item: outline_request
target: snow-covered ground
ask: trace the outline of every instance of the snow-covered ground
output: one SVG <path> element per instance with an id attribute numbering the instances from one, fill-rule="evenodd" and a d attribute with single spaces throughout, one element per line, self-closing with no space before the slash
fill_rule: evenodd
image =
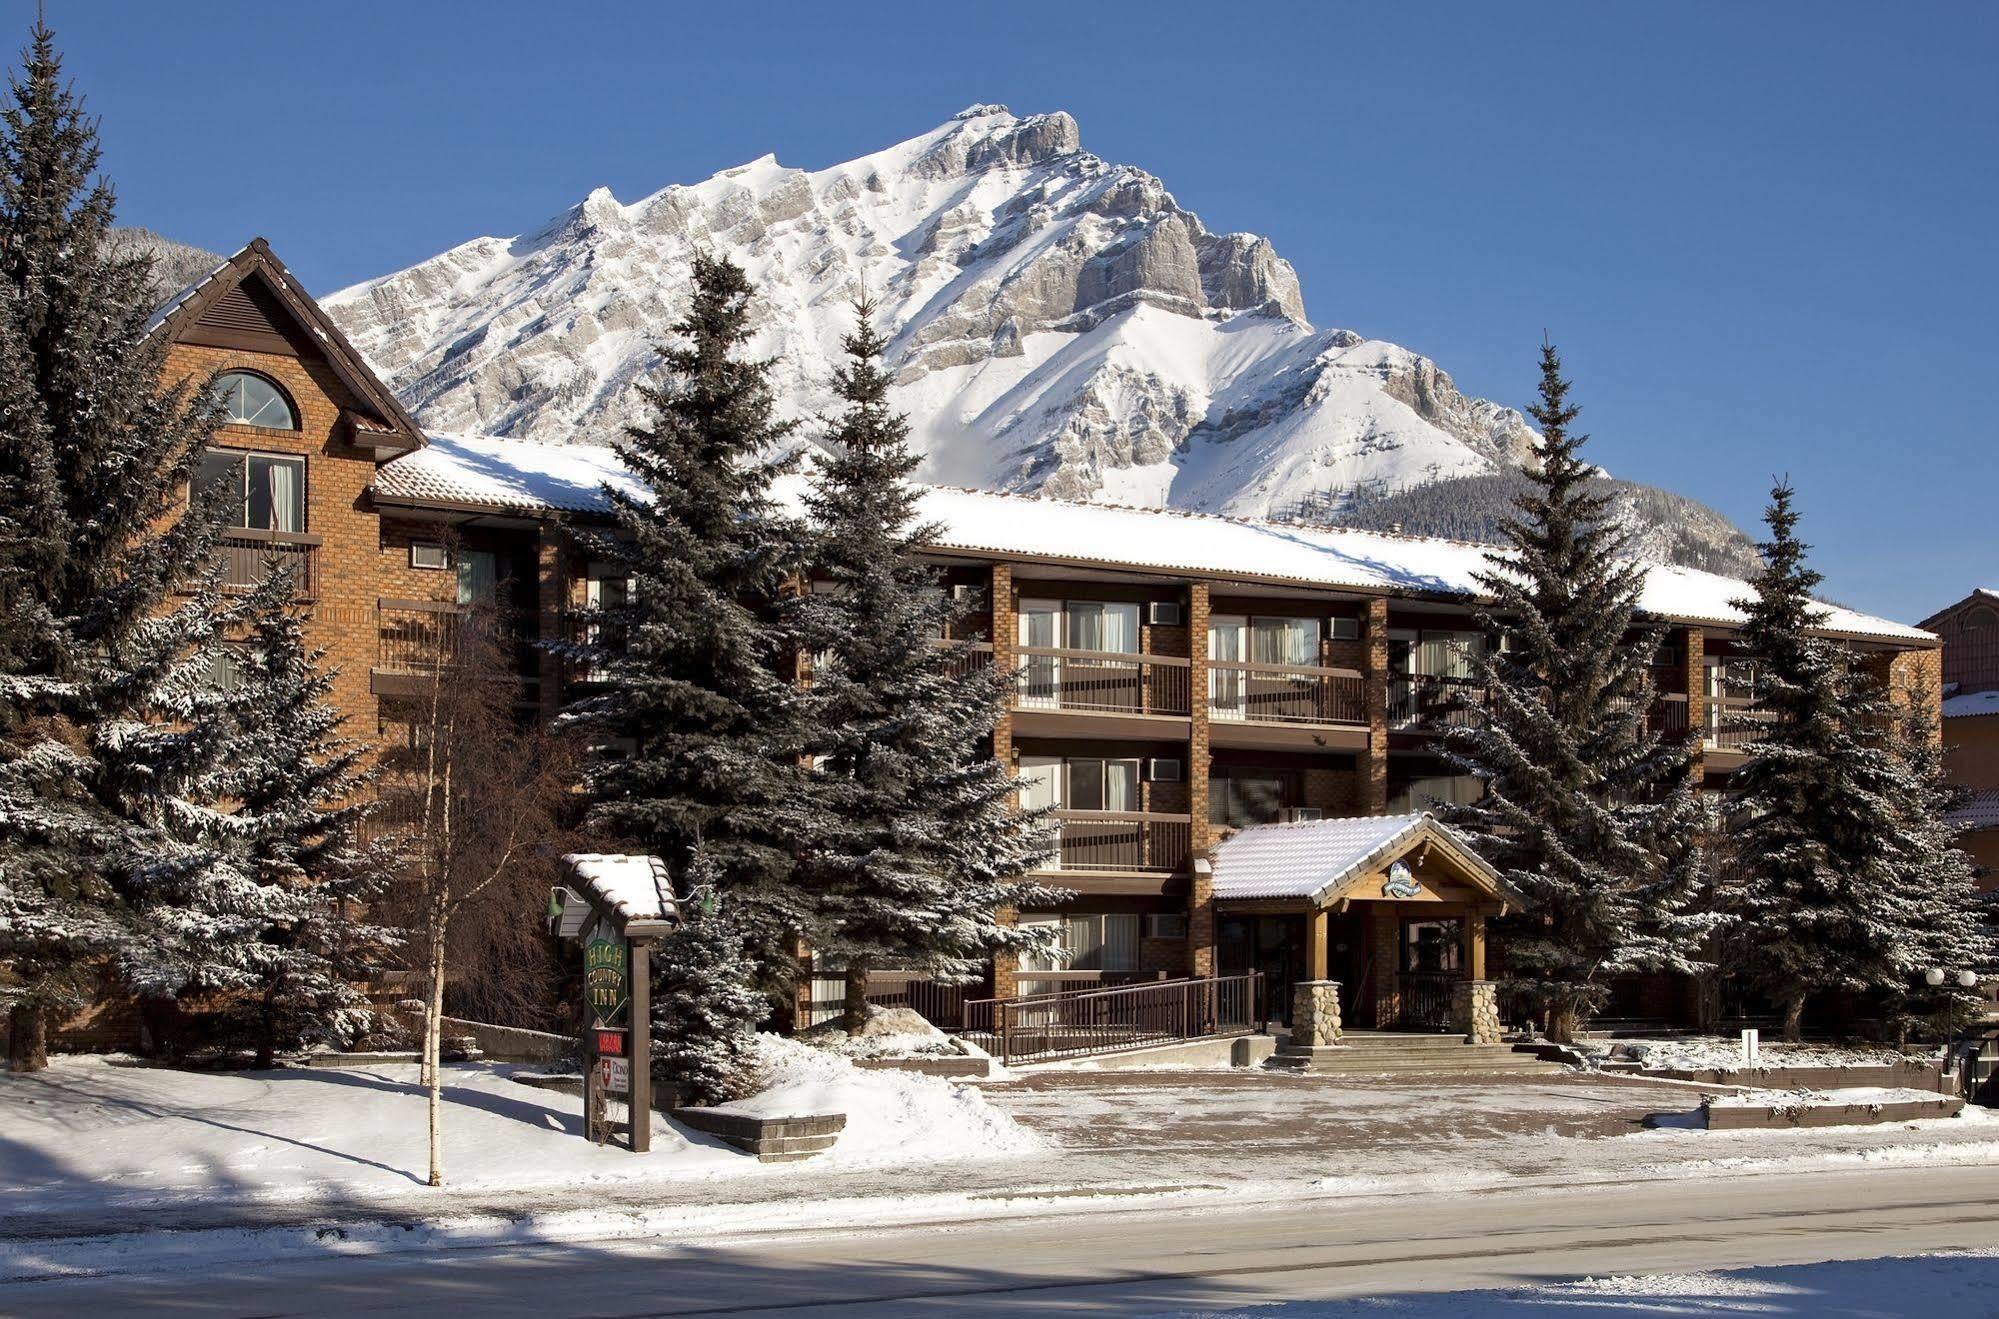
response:
<path id="1" fill-rule="evenodd" d="M 11 1211 L 156 1207 L 195 1202 L 370 1199 L 421 1186 L 427 1161 L 425 1102 L 414 1064 L 205 1073 L 132 1065 L 96 1056 L 57 1057 L 46 1073 L 0 1078 L 0 1199 Z M 445 1068 L 445 1170 L 448 1186 L 461 1193 L 596 1188 L 760 1175 L 766 1166 L 717 1140 L 655 1114 L 651 1155 L 592 1145 L 581 1139 L 580 1099 L 509 1079 L 528 1068 L 470 1063 Z M 768 1116 L 845 1112 L 850 1120 L 836 1147 L 818 1160 L 832 1169 L 1020 1155 L 1042 1144 L 973 1087 L 908 1073 L 862 1071 L 832 1054 L 766 1038 L 769 1088 L 742 1106 Z"/>
<path id="2" fill-rule="evenodd" d="M 1989 1316 L 1999 1312 L 1999 1249 L 1683 1274 L 1595 1277 L 1549 1285 L 1501 1290 L 1362 1297 L 1342 1300 L 1295 1302 L 1236 1309 L 1183 1311 L 1181 1319 L 1347 1319 L 1350 1315 L 1388 1319 L 1455 1319 L 1467 1315 L 1578 1319 L 1648 1315 L 1699 1316 L 1850 1316 L 1877 1319 L 1892 1316 L 1941 1315 Z"/>
<path id="3" fill-rule="evenodd" d="M 1736 1070 L 1745 1067 L 1741 1039 L 1715 1036 L 1692 1036 L 1656 1039 L 1637 1038 L 1590 1042 L 1580 1047 L 1600 1059 L 1636 1060 L 1644 1070 Z M 1794 1044 L 1764 1041 L 1759 1046 L 1757 1066 L 1764 1069 L 1793 1068 L 1895 1066 L 1913 1057 L 1886 1045 L 1807 1042 Z"/>
<path id="4" fill-rule="evenodd" d="M 446 1192 L 424 1188 L 423 1103 L 412 1066 L 196 1074 L 67 1057 L 41 1075 L 0 1078 L 0 1279 L 110 1268 L 189 1267 L 206 1260 L 313 1258 L 331 1251 L 373 1254 L 447 1245 L 648 1239 L 719 1240 L 775 1229 L 1093 1214 L 1157 1207 L 1181 1211 L 1530 1187 L 1608 1187 L 1742 1175 L 1944 1166 L 1999 1168 L 1999 1113 L 1972 1107 L 1955 1119 L 1763 1133 L 1646 1127 L 1650 1115 L 1694 1113 L 1702 1088 L 1684 1083 L 1576 1075 L 1523 1080 L 1339 1078 L 1228 1071 L 1042 1074 L 973 1088 L 900 1072 L 865 1072 L 826 1052 L 784 1045 L 761 1112 L 848 1111 L 851 1126 L 834 1153 L 801 1164 L 767 1165 L 661 1118 L 649 1157 L 583 1142 L 578 1099 L 509 1081 L 513 1068 L 476 1064 L 447 1069 Z"/>

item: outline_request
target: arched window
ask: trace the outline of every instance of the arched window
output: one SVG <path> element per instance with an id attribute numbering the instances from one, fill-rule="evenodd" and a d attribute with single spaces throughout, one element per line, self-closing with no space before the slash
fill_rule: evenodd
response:
<path id="1" fill-rule="evenodd" d="M 231 371 L 219 376 L 215 386 L 218 400 L 222 405 L 224 423 L 294 431 L 299 429 L 296 412 L 288 398 L 280 388 L 266 377 L 245 371 Z"/>
<path id="2" fill-rule="evenodd" d="M 1999 612 L 1990 607 L 1980 605 L 1967 611 L 1960 626 L 1963 631 L 1986 629 L 1999 625 Z"/>

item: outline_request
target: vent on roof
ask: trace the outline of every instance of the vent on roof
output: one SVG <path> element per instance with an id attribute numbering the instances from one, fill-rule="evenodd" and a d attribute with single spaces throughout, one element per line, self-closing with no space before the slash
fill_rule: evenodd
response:
<path id="1" fill-rule="evenodd" d="M 244 281 L 217 298 L 200 316 L 199 324 L 215 329 L 285 335 L 290 319 L 273 294 L 255 277 Z"/>

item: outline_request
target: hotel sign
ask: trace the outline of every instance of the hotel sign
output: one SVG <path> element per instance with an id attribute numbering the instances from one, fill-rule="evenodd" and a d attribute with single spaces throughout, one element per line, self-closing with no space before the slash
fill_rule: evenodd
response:
<path id="1" fill-rule="evenodd" d="M 1383 896 L 1388 898 L 1409 899 L 1416 897 L 1422 892 L 1421 886 L 1406 862 L 1397 860 L 1389 869 L 1387 878 L 1382 887 Z"/>
<path id="2" fill-rule="evenodd" d="M 586 1002 L 596 1028 L 614 1028 L 623 1026 L 630 994 L 627 960 L 627 943 L 623 938 L 607 934 L 601 925 L 585 946 L 585 968 L 584 983 Z"/>

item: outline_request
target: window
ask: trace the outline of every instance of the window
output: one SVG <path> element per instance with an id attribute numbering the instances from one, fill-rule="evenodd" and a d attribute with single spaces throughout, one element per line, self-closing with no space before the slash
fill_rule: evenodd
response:
<path id="1" fill-rule="evenodd" d="M 1989 607 L 1977 606 L 1967 611 L 1961 625 L 1961 630 L 1967 631 L 1989 629 L 1999 624 L 1999 612 Z"/>
<path id="2" fill-rule="evenodd" d="M 1462 946 L 1459 921 L 1455 919 L 1425 921 L 1409 921 L 1404 927 L 1402 971 L 1421 974 L 1441 974 L 1459 971 Z"/>
<path id="3" fill-rule="evenodd" d="M 1052 957 L 1023 957 L 1021 970 L 1041 972 L 1066 970 L 1131 971 L 1139 968 L 1138 949 L 1140 918 L 1136 913 L 1029 918 L 1021 924 L 1058 926 L 1058 949 Z"/>
<path id="4" fill-rule="evenodd" d="M 290 401 L 281 389 L 266 377 L 249 372 L 236 371 L 222 374 L 215 383 L 215 395 L 223 410 L 224 424 L 244 425 L 291 431 L 299 430 L 296 413 Z"/>
<path id="5" fill-rule="evenodd" d="M 455 556 L 457 603 L 461 605 L 490 604 L 496 600 L 497 568 L 495 555 L 490 551 L 461 551 Z"/>
<path id="6" fill-rule="evenodd" d="M 411 543 L 410 550 L 410 562 L 412 569 L 445 571 L 450 565 L 445 548 L 442 544 L 431 542 Z"/>
<path id="7" fill-rule="evenodd" d="M 1465 775 L 1419 777 L 1412 779 L 1390 798 L 1388 809 L 1390 814 L 1401 814 L 1436 809 L 1440 806 L 1473 804 L 1484 796 L 1484 785 L 1477 777 Z"/>
<path id="8" fill-rule="evenodd" d="M 224 693 L 234 692 L 241 689 L 250 678 L 243 647 L 235 644 L 226 643 L 216 648 L 212 655 L 206 681 L 207 686 L 214 691 Z"/>
<path id="9" fill-rule="evenodd" d="M 1089 757 L 1021 756 L 1018 777 L 1021 807 L 1026 810 L 1055 808 L 1089 811 L 1138 811 L 1140 792 L 1140 761 L 1135 758 L 1106 759 Z"/>
<path id="10" fill-rule="evenodd" d="M 1241 828 L 1278 821 L 1282 811 L 1297 802 L 1297 775 L 1292 771 L 1230 766 L 1213 768 L 1209 780 L 1209 822 L 1216 827 Z"/>
<path id="11" fill-rule="evenodd" d="M 1250 619 L 1250 658 L 1254 663 L 1311 666 L 1318 663 L 1318 621 L 1312 618 L 1260 617 Z"/>
<path id="12" fill-rule="evenodd" d="M 304 531 L 304 458 L 210 448 L 201 457 L 195 482 L 204 490 L 219 486 L 223 492 L 222 522 L 229 527 L 296 533 Z"/>

